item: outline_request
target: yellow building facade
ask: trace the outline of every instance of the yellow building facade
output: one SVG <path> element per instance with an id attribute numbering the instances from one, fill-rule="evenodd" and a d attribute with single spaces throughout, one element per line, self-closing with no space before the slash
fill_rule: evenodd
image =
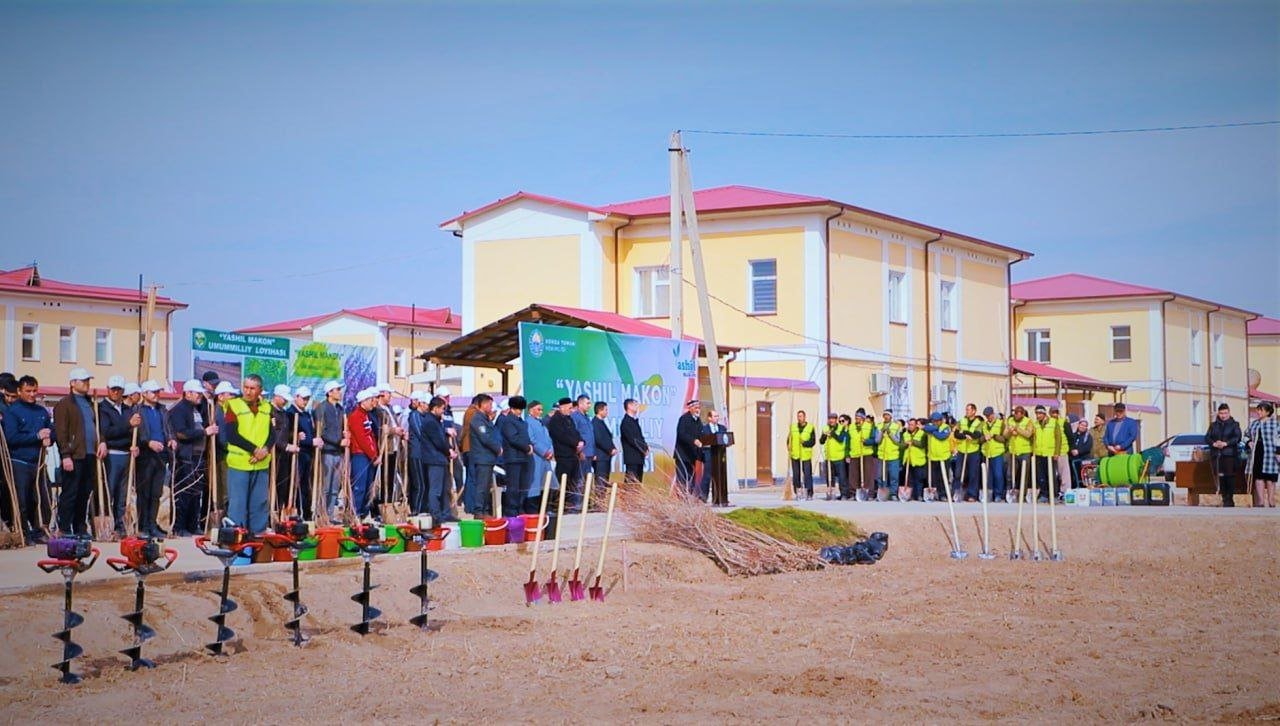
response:
<path id="1" fill-rule="evenodd" d="M 1016 358 L 1043 363 L 1108 382 L 1126 385 L 1124 401 L 1158 409 L 1137 416 L 1143 423 L 1143 445 L 1149 446 L 1178 433 L 1202 432 L 1208 427 L 1218 403 L 1227 403 L 1240 418 L 1247 406 L 1249 356 L 1245 326 L 1255 313 L 1168 291 L 1076 274 L 1066 274 L 1019 283 L 1011 286 Z M 1112 402 L 1099 399 L 1086 415 Z"/>
<path id="2" fill-rule="evenodd" d="M 1280 319 L 1262 317 L 1248 322 L 1248 339 L 1249 385 L 1252 393 L 1258 393 L 1257 399 L 1273 401 L 1280 396 Z"/>
<path id="3" fill-rule="evenodd" d="M 141 343 L 146 296 L 133 289 L 78 284 L 43 278 L 35 266 L 0 273 L 0 300 L 4 313 L 3 344 L 0 348 L 0 358 L 6 371 L 36 376 L 44 389 L 66 388 L 70 371 L 79 366 L 87 369 L 95 376 L 94 387 L 105 387 L 108 377 L 119 374 L 129 381 L 155 379 L 168 384 L 172 369 L 171 327 L 173 313 L 188 307 L 183 303 L 158 295 L 151 323 L 152 337 L 146 362 L 142 361 Z"/>
<path id="4" fill-rule="evenodd" d="M 932 410 L 960 411 L 966 401 L 997 403 L 1008 395 L 1010 353 L 1008 291 L 1010 265 L 1029 256 L 1025 252 L 828 199 L 743 187 L 724 187 L 695 192 L 710 301 L 717 340 L 743 349 L 727 360 L 728 420 L 738 439 L 730 466 L 738 479 L 762 481 L 786 476 L 787 462 L 783 440 L 797 409 L 822 424 L 828 411 L 852 414 L 859 407 L 875 413 L 891 407 L 896 417 L 927 415 Z M 521 192 L 442 223 L 461 240 L 463 265 L 463 334 L 535 302 L 614 312 L 666 327 L 669 319 L 670 249 L 667 196 L 595 207 Z M 684 333 L 702 336 L 690 251 L 684 245 Z M 471 379 L 472 391 L 495 390 L 496 373 L 481 370 Z M 508 390 L 519 391 L 518 371 L 511 372 Z"/>

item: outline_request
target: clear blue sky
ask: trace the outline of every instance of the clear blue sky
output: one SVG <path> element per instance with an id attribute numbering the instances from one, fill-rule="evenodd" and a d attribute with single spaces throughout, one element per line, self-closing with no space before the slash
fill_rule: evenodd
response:
<path id="1" fill-rule="evenodd" d="M 666 192 L 666 136 L 673 128 L 886 133 L 1065 130 L 1280 119 L 1280 2 L 917 2 L 778 4 L 681 3 L 427 4 L 1 3 L 0 12 L 0 268 L 39 261 L 46 277 L 131 286 L 139 270 L 192 307 L 176 319 L 180 326 L 233 327 L 371 303 L 459 305 L 458 249 L 439 221 L 520 188 L 597 204 Z M 1074 270 L 1167 288 L 1280 316 L 1280 127 L 1142 135 L 959 141 L 841 141 L 689 136 L 695 185 L 746 184 L 827 196 L 1030 250 L 1037 258 L 1014 268 L 1016 280 Z"/>

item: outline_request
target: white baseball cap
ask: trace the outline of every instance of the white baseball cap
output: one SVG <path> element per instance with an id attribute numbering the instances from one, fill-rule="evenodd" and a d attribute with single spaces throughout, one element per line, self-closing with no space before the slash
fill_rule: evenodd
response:
<path id="1" fill-rule="evenodd" d="M 393 404 L 392 407 L 393 414 L 398 415 L 402 413 L 404 409 L 398 404 Z"/>
<path id="2" fill-rule="evenodd" d="M 377 394 L 376 390 L 369 388 L 360 390 L 356 395 L 356 402 L 362 402 L 368 400 L 376 396 Z"/>
<path id="3" fill-rule="evenodd" d="M 141 384 L 140 390 L 143 392 L 161 392 L 164 388 L 161 384 L 153 379 L 149 379 Z"/>
<path id="4" fill-rule="evenodd" d="M 325 394 L 327 394 L 335 389 L 339 389 L 343 388 L 343 384 L 340 382 L 335 380 L 331 380 L 324 385 L 323 390 Z"/>
<path id="5" fill-rule="evenodd" d="M 93 379 L 93 377 L 88 370 L 82 367 L 77 367 L 70 370 L 68 381 L 80 381 Z"/>
<path id="6" fill-rule="evenodd" d="M 196 379 L 190 379 L 185 381 L 182 387 L 183 393 L 204 393 L 204 388 L 202 383 Z"/>
<path id="7" fill-rule="evenodd" d="M 312 394 L 311 390 L 306 386 L 301 386 L 294 391 L 294 396 L 302 398 L 311 398 Z"/>
<path id="8" fill-rule="evenodd" d="M 394 391 L 389 384 L 384 383 L 380 384 L 374 389 L 377 394 L 386 393 L 394 393 Z"/>
<path id="9" fill-rule="evenodd" d="M 440 386 L 435 390 L 435 395 L 447 399 L 451 394 L 450 390 L 444 386 Z"/>
<path id="10" fill-rule="evenodd" d="M 285 384 L 277 384 L 273 390 L 273 396 L 277 396 L 289 401 L 292 392 L 289 386 Z"/>
<path id="11" fill-rule="evenodd" d="M 141 388 L 135 383 L 129 382 L 131 383 L 126 383 L 123 387 L 124 391 L 124 395 L 128 396 L 137 394 L 141 392 Z"/>
<path id="12" fill-rule="evenodd" d="M 422 391 L 415 391 L 410 394 L 410 400 L 413 401 L 424 402 L 429 400 L 427 393 Z"/>
<path id="13" fill-rule="evenodd" d="M 236 394 L 238 392 L 230 382 L 222 379 L 216 386 L 214 391 L 215 395 L 230 394 Z"/>
<path id="14" fill-rule="evenodd" d="M 124 377 L 120 375 L 113 375 L 108 380 L 108 388 L 119 388 L 123 389 L 126 385 L 126 381 Z"/>

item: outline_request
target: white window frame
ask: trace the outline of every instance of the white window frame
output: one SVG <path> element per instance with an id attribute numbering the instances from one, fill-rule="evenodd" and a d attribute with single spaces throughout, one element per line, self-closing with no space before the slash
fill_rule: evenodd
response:
<path id="1" fill-rule="evenodd" d="M 893 412 L 894 419 L 904 419 L 910 417 L 913 409 L 911 401 L 910 377 L 898 377 L 890 376 L 889 395 L 889 407 Z"/>
<path id="2" fill-rule="evenodd" d="M 393 350 L 392 363 L 392 376 L 398 378 L 403 378 L 407 376 L 406 371 L 408 367 L 408 353 L 406 349 L 402 348 L 396 348 Z"/>
<path id="3" fill-rule="evenodd" d="M 113 361 L 113 330 L 109 328 L 96 328 L 94 340 L 94 359 L 96 365 L 112 365 Z M 102 346 L 102 355 L 99 355 L 99 346 Z"/>
<path id="4" fill-rule="evenodd" d="M 1190 403 L 1191 411 L 1191 430 L 1196 431 L 1207 426 L 1208 422 L 1201 420 L 1203 414 L 1201 410 L 1202 402 L 1199 398 L 1193 398 Z"/>
<path id="5" fill-rule="evenodd" d="M 65 325 L 59 325 L 59 363 L 77 363 L 77 356 L 78 330 L 77 326 Z M 66 347 L 69 346 L 69 353 Z"/>
<path id="6" fill-rule="evenodd" d="M 1050 333 L 1050 329 L 1026 329 L 1024 332 L 1027 348 L 1027 360 L 1035 362 L 1049 364 L 1052 362 L 1052 341 Z M 1048 355 L 1040 358 L 1040 351 L 1041 345 L 1047 345 L 1048 349 Z M 1034 333 L 1036 339 L 1034 345 L 1032 339 Z"/>
<path id="7" fill-rule="evenodd" d="M 1217 333 L 1212 333 L 1212 343 L 1213 367 L 1220 369 L 1224 367 L 1225 361 L 1224 334 L 1220 329 Z"/>
<path id="8" fill-rule="evenodd" d="M 778 313 L 779 292 L 778 285 L 778 262 L 777 258 L 748 259 L 748 278 L 747 282 L 749 310 L 752 315 L 773 315 Z M 762 309 L 756 300 L 755 289 L 757 281 L 764 282 L 773 282 L 773 309 Z M 772 263 L 774 271 L 772 275 L 763 274 L 757 275 L 756 270 L 757 263 Z"/>
<path id="9" fill-rule="evenodd" d="M 151 337 L 149 356 L 149 367 L 154 368 L 158 367 L 159 361 L 159 341 L 160 335 L 159 331 L 153 331 Z"/>
<path id="10" fill-rule="evenodd" d="M 940 330 L 954 332 L 958 330 L 959 317 L 956 303 L 957 299 L 957 282 L 948 280 L 939 280 L 939 314 Z"/>
<path id="11" fill-rule="evenodd" d="M 1109 353 L 1111 362 L 1132 362 L 1132 325 L 1109 325 L 1110 335 L 1110 351 Z M 1121 340 L 1127 340 L 1129 344 L 1129 356 L 1124 358 L 1116 357 L 1115 344 Z M 1117 329 L 1124 328 L 1128 331 L 1126 335 L 1117 335 Z"/>
<path id="12" fill-rule="evenodd" d="M 645 318 L 670 316 L 670 268 L 666 266 L 644 266 L 633 268 L 633 308 L 636 317 Z M 644 295 L 646 287 L 650 297 L 651 307 L 644 306 Z M 647 286 L 645 280 L 647 276 L 648 282 Z"/>
<path id="13" fill-rule="evenodd" d="M 1193 325 L 1190 329 L 1190 363 L 1194 366 L 1200 366 L 1203 362 L 1203 358 L 1201 350 L 1201 330 Z"/>
<path id="14" fill-rule="evenodd" d="M 886 284 L 886 292 L 888 300 L 888 317 L 890 323 L 908 324 L 910 314 L 906 292 L 906 271 L 888 270 Z"/>
<path id="15" fill-rule="evenodd" d="M 41 360 L 40 339 L 40 324 L 36 323 L 23 323 L 21 331 L 20 349 L 20 353 L 24 353 L 21 357 L 25 361 L 39 362 Z M 31 355 L 26 355 L 24 349 L 29 342 Z"/>

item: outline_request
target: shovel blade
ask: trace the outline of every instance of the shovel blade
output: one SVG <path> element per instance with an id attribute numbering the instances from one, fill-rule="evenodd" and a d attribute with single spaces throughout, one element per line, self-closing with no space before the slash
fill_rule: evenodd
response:
<path id="1" fill-rule="evenodd" d="M 604 589 L 599 586 L 593 586 L 589 588 L 589 595 L 591 600 L 600 602 L 604 602 Z"/>
<path id="2" fill-rule="evenodd" d="M 529 580 L 524 583 L 524 590 L 527 604 L 531 604 L 539 600 L 542 595 L 542 589 L 539 583 L 535 580 L 535 576 L 531 573 Z"/>
<path id="3" fill-rule="evenodd" d="M 586 595 L 583 583 L 579 580 L 574 579 L 569 582 L 568 586 L 570 594 L 570 599 L 575 602 L 585 599 Z"/>
<path id="4" fill-rule="evenodd" d="M 562 596 L 559 583 L 557 579 L 554 577 L 545 584 L 545 593 L 549 602 L 552 603 L 558 603 L 562 602 Z"/>

